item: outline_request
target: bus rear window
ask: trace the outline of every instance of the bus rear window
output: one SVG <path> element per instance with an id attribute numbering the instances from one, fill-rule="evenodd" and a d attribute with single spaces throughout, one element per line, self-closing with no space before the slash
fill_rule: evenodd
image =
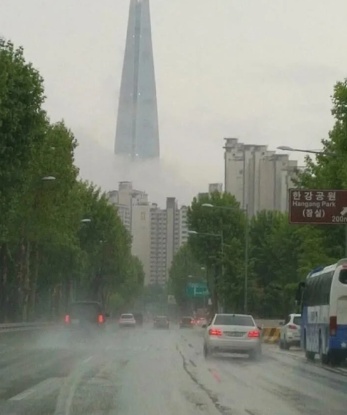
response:
<path id="1" fill-rule="evenodd" d="M 342 269 L 339 274 L 339 281 L 343 284 L 347 284 L 347 269 Z"/>

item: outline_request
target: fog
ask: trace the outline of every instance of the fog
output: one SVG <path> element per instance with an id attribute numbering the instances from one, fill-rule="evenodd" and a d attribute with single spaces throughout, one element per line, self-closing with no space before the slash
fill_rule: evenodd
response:
<path id="1" fill-rule="evenodd" d="M 79 140 L 79 144 L 75 154 L 76 163 L 80 170 L 80 177 L 85 180 L 91 181 L 102 188 L 104 191 L 117 190 L 119 181 L 129 181 L 133 182 L 133 188 L 144 191 L 149 195 L 150 202 L 154 203 L 158 203 L 161 207 L 165 206 L 166 197 L 176 197 L 180 205 L 186 204 L 190 204 L 193 197 L 199 192 L 203 192 L 207 190 L 208 183 L 205 179 L 206 173 L 201 175 L 201 179 L 192 181 L 182 173 L 182 169 L 179 165 L 175 165 L 165 160 L 140 160 L 133 162 L 114 154 L 110 149 L 103 146 L 92 139 L 85 137 Z M 75 138 L 79 139 L 78 133 Z"/>

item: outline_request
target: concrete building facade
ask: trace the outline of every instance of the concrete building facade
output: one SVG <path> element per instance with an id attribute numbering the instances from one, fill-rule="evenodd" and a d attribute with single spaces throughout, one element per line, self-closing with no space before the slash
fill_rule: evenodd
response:
<path id="1" fill-rule="evenodd" d="M 132 237 L 132 254 L 137 256 L 142 263 L 145 273 L 145 285 L 154 284 L 165 285 L 168 279 L 169 271 L 175 254 L 182 245 L 188 241 L 188 234 L 187 215 L 188 209 L 185 205 L 179 208 L 176 200 L 173 196 L 167 198 L 165 210 L 161 208 L 156 204 L 149 204 L 147 193 L 139 191 L 133 189 L 131 182 L 120 182 L 118 191 L 113 191 L 108 193 L 108 197 L 111 204 L 115 206 L 122 221 L 129 231 Z"/>
<path id="2" fill-rule="evenodd" d="M 283 212 L 288 211 L 288 190 L 292 185 L 292 181 L 296 174 L 298 169 L 297 162 L 289 159 L 288 155 L 281 154 L 277 154 L 273 151 L 269 151 L 266 145 L 251 145 L 240 143 L 237 138 L 226 138 L 224 147 L 225 173 L 225 191 L 234 195 L 240 204 L 241 208 L 248 209 L 248 214 L 251 216 L 262 210 L 277 210 Z"/>

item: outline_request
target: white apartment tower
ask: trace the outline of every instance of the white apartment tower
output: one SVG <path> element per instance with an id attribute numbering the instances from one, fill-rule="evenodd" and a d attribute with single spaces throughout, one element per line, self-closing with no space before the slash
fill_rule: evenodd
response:
<path id="1" fill-rule="evenodd" d="M 188 236 L 187 215 L 188 209 L 185 205 L 178 209 L 176 198 L 168 197 L 166 203 L 166 208 L 162 209 L 155 204 L 150 204 L 148 200 L 148 196 L 145 192 L 134 190 L 130 182 L 120 182 L 118 191 L 112 191 L 108 193 L 109 202 L 116 207 L 121 220 L 132 236 L 132 254 L 138 257 L 142 263 L 145 273 L 145 285 L 158 283 L 162 285 L 166 284 L 168 277 L 168 272 L 175 254 L 181 245 L 188 241 Z"/>
<path id="2" fill-rule="evenodd" d="M 268 149 L 266 145 L 247 145 L 239 142 L 237 138 L 227 138 L 224 147 L 225 151 L 224 155 L 225 161 L 225 191 L 234 195 L 242 208 L 248 208 L 249 215 L 253 215 L 262 210 L 276 210 L 284 212 L 288 210 L 288 190 L 292 185 L 292 181 L 298 169 L 296 161 L 289 160 L 288 155 L 276 154 Z"/>
<path id="3" fill-rule="evenodd" d="M 222 193 L 223 191 L 223 184 L 221 183 L 210 183 L 208 187 L 209 193 L 212 193 L 217 192 Z"/>
<path id="4" fill-rule="evenodd" d="M 188 234 L 187 215 L 188 209 L 185 205 L 178 209 L 176 198 L 168 197 L 166 203 L 166 209 L 161 209 L 155 203 L 151 207 L 151 228 L 150 269 L 149 284 L 158 283 L 164 285 L 168 279 L 168 273 L 172 263 L 174 256 L 178 250 L 188 239 Z"/>
<path id="5" fill-rule="evenodd" d="M 150 211 L 151 219 L 151 229 L 150 252 L 150 272 L 149 272 L 147 284 L 165 284 L 166 280 L 167 246 L 166 242 L 167 220 L 166 210 L 159 208 L 156 204 L 152 204 Z"/>
<path id="6" fill-rule="evenodd" d="M 132 238 L 132 254 L 139 258 L 143 265 L 144 270 L 146 277 L 150 272 L 150 208 L 148 200 L 148 196 L 145 192 L 133 189 L 131 182 L 120 182 L 118 190 L 115 190 L 108 193 L 109 202 L 116 207 L 119 216 L 125 227 L 129 232 Z"/>

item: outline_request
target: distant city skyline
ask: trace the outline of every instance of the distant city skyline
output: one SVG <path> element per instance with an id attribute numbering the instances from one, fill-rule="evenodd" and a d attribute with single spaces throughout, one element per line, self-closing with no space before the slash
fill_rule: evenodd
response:
<path id="1" fill-rule="evenodd" d="M 113 189 L 120 180 L 131 180 L 136 188 L 145 188 L 152 199 L 165 206 L 165 195 L 175 195 L 182 202 L 187 203 L 210 182 L 224 181 L 223 137 L 237 137 L 245 144 L 266 144 L 271 151 L 282 145 L 318 150 L 322 148 L 320 140 L 327 136 L 333 124 L 330 98 L 335 82 L 344 78 L 347 58 L 342 52 L 344 45 L 343 29 L 347 5 L 346 0 L 336 0 L 332 8 L 314 0 L 271 3 L 271 7 L 264 6 L 265 2 L 220 0 L 217 6 L 209 0 L 151 1 L 151 20 L 160 131 L 160 164 L 133 163 L 130 173 L 114 154 L 119 91 L 124 57 L 130 0 L 97 2 L 90 0 L 47 2 L 39 0 L 5 0 L 0 3 L 1 34 L 18 46 L 23 45 L 26 59 L 36 67 L 44 79 L 46 100 L 44 107 L 52 122 L 63 119 L 74 134 L 79 144 L 76 150 L 76 163 L 80 170 L 80 177 L 93 182 L 106 190 Z M 304 153 L 289 153 L 290 158 L 299 160 L 298 165 L 303 165 Z"/>
<path id="2" fill-rule="evenodd" d="M 160 152 L 157 102 L 151 30 L 150 9 L 149 0 L 130 0 L 127 34 L 120 90 L 115 145 L 115 154 L 124 155 L 133 159 L 144 159 L 159 158 Z"/>

